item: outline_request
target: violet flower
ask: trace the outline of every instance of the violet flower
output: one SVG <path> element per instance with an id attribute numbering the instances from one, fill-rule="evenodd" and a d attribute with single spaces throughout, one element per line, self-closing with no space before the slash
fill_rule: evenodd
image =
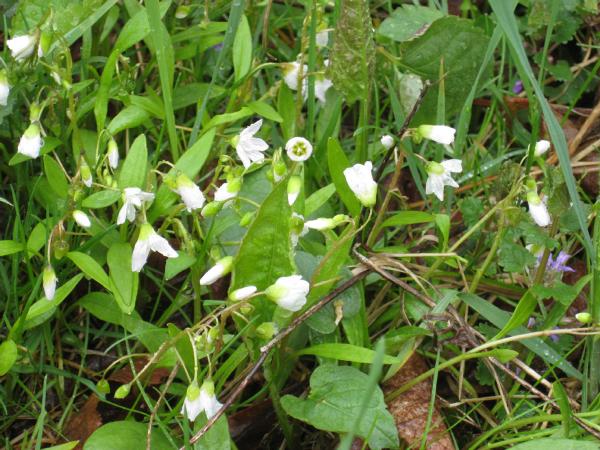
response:
<path id="1" fill-rule="evenodd" d="M 513 86 L 512 90 L 514 94 L 518 94 L 522 92 L 524 89 L 523 83 L 521 80 L 517 80 Z"/>

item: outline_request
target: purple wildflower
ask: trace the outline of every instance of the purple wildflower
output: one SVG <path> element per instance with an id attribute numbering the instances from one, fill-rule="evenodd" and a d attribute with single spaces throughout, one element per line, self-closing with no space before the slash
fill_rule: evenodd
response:
<path id="1" fill-rule="evenodd" d="M 517 80 L 514 85 L 512 89 L 512 90 L 514 94 L 518 94 L 522 92 L 524 88 L 523 83 L 521 80 Z"/>
<path id="2" fill-rule="evenodd" d="M 548 269 L 556 273 L 575 272 L 575 270 L 571 267 L 566 265 L 567 260 L 570 258 L 570 255 L 563 251 L 560 251 L 556 259 L 554 261 L 551 255 L 548 261 L 548 266 L 547 264 Z"/>
<path id="3" fill-rule="evenodd" d="M 559 335 L 557 334 L 550 334 L 549 336 L 551 340 L 555 343 L 557 343 L 559 340 Z M 555 326 L 554 329 L 560 329 L 559 327 Z"/>

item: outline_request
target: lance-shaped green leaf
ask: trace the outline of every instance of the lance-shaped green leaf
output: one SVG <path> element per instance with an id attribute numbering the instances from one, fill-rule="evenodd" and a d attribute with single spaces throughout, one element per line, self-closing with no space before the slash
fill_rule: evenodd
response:
<path id="1" fill-rule="evenodd" d="M 122 166 L 119 176 L 119 187 L 122 189 L 128 187 L 135 187 L 144 188 L 147 174 L 147 159 L 148 155 L 145 135 L 142 134 L 136 138 L 132 145 Z"/>
<path id="2" fill-rule="evenodd" d="M 107 254 L 107 260 L 110 275 L 109 280 L 110 288 L 119 306 L 124 313 L 129 314 L 134 310 L 138 290 L 139 274 L 131 271 L 131 261 L 132 251 L 131 246 L 127 243 L 116 243 L 111 246 Z"/>

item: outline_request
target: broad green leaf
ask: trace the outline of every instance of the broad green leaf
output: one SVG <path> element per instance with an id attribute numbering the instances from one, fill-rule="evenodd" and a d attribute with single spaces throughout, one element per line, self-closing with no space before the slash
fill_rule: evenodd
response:
<path id="1" fill-rule="evenodd" d="M 28 257 L 30 257 L 38 252 L 46 243 L 48 239 L 48 231 L 44 222 L 39 222 L 33 229 L 30 233 L 27 242 L 26 246 L 28 254 Z"/>
<path id="2" fill-rule="evenodd" d="M 165 269 L 164 275 L 165 281 L 168 281 L 178 274 L 192 266 L 196 261 L 196 257 L 185 253 L 179 253 L 179 256 L 176 258 L 169 258 L 166 260 Z"/>
<path id="3" fill-rule="evenodd" d="M 245 106 L 236 111 L 237 112 L 219 114 L 211 118 L 208 123 L 204 124 L 203 130 L 208 130 L 212 128 L 240 120 L 251 116 L 255 113 L 249 108 Z"/>
<path id="4" fill-rule="evenodd" d="M 131 271 L 131 261 L 132 251 L 131 246 L 127 243 L 115 243 L 109 249 L 107 255 L 107 260 L 110 275 L 109 282 L 110 288 L 119 306 L 124 313 L 129 314 L 134 310 L 138 290 L 139 274 Z"/>
<path id="5" fill-rule="evenodd" d="M 301 355 L 312 355 L 344 361 L 370 364 L 373 362 L 376 352 L 370 349 L 354 345 L 343 343 L 326 343 L 324 344 L 318 344 L 301 350 L 296 354 Z M 402 362 L 399 359 L 388 355 L 384 355 L 383 360 L 383 364 L 396 364 Z"/>
<path id="6" fill-rule="evenodd" d="M 129 420 L 127 421 L 118 421 L 110 422 L 96 429 L 86 441 L 82 450 L 145 450 L 148 427 L 147 424 Z M 151 448 L 154 450 L 171 450 L 174 448 L 159 430 L 153 430 L 151 436 Z"/>
<path id="7" fill-rule="evenodd" d="M 69 185 L 65 176 L 65 175 L 59 165 L 51 156 L 46 155 L 43 157 L 44 171 L 49 184 L 53 190 L 59 197 L 66 198 L 68 194 L 69 189 Z"/>
<path id="8" fill-rule="evenodd" d="M 133 106 L 133 105 L 124 108 L 113 118 L 107 128 L 111 135 L 115 135 L 124 130 L 137 127 L 149 119 L 150 115 L 146 110 L 138 106 Z"/>
<path id="9" fill-rule="evenodd" d="M 282 397 L 281 402 L 282 406 L 287 413 L 294 418 L 305 422 L 321 430 L 340 433 L 352 432 L 367 440 L 369 447 L 373 449 L 394 448 L 399 447 L 398 434 L 393 417 L 387 410 L 381 389 L 377 386 L 364 410 L 359 429 L 352 429 L 356 417 L 362 409 L 362 404 L 364 388 L 368 381 L 368 376 L 356 368 L 348 366 L 337 366 L 328 364 L 318 367 L 312 374 L 310 380 L 310 392 L 307 398 L 303 399 L 289 395 Z"/>
<path id="10" fill-rule="evenodd" d="M 290 225 L 291 211 L 287 198 L 287 178 L 276 185 L 257 211 L 255 220 L 251 224 L 242 241 L 235 261 L 231 285 L 231 290 L 251 285 L 257 286 L 258 290 L 264 290 L 282 276 L 287 276 L 295 274 L 290 237 Z M 273 304 L 265 299 L 258 298 L 253 304 L 257 307 L 257 311 L 265 321 L 271 320 L 270 314 L 274 308 Z"/>
<path id="11" fill-rule="evenodd" d="M 426 95 L 412 123 L 435 123 L 437 115 L 437 103 L 439 95 L 439 88 L 440 66 L 443 60 L 444 73 L 445 117 L 450 117 L 462 107 L 480 68 L 489 40 L 482 30 L 474 25 L 470 20 L 449 16 L 434 21 L 424 34 L 401 45 L 402 59 L 402 65 L 417 75 L 434 83 Z"/>
<path id="12" fill-rule="evenodd" d="M 0 344 L 0 377 L 8 373 L 16 361 L 18 355 L 18 351 L 17 347 L 15 343 L 12 339 L 8 339 Z"/>
<path id="13" fill-rule="evenodd" d="M 119 176 L 119 186 L 122 190 L 127 187 L 135 187 L 144 188 L 147 175 L 147 161 L 148 155 L 145 135 L 141 134 L 134 141 L 121 168 Z"/>
<path id="14" fill-rule="evenodd" d="M 492 340 L 496 340 L 500 339 L 510 332 L 524 323 L 530 318 L 537 304 L 536 298 L 531 289 L 528 289 L 519 301 L 509 320 L 496 335 Z"/>
<path id="15" fill-rule="evenodd" d="M 232 48 L 232 52 L 234 71 L 236 81 L 241 79 L 249 72 L 252 61 L 252 38 L 250 29 L 247 18 L 243 15 L 238 26 Z"/>
<path id="16" fill-rule="evenodd" d="M 121 192 L 117 190 L 105 190 L 94 193 L 85 198 L 82 202 L 82 206 L 86 208 L 96 209 L 103 208 L 111 205 L 117 201 L 121 197 Z"/>
<path id="17" fill-rule="evenodd" d="M 78 252 L 69 252 L 67 256 L 86 276 L 94 280 L 110 291 L 109 277 L 101 266 L 94 258 L 84 253 Z"/>
<path id="18" fill-rule="evenodd" d="M 46 313 L 51 314 L 59 304 L 63 302 L 77 285 L 83 277 L 83 274 L 78 274 L 57 288 L 53 299 L 49 300 L 43 297 L 32 305 L 28 311 L 25 320 L 25 324 L 24 328 L 28 329 L 39 324 L 36 319 L 41 318 L 47 319 Z"/>
<path id="19" fill-rule="evenodd" d="M 327 153 L 329 169 L 330 174 L 339 196 L 352 216 L 356 217 L 360 214 L 361 208 L 360 203 L 349 187 L 344 176 L 343 171 L 350 166 L 348 159 L 337 139 L 333 138 L 329 138 L 327 148 Z"/>
<path id="20" fill-rule="evenodd" d="M 0 243 L 0 256 L 5 256 L 20 252 L 25 250 L 25 245 L 21 243 L 11 240 L 2 240 Z"/>
<path id="21" fill-rule="evenodd" d="M 232 447 L 227 418 L 225 415 L 218 419 L 215 423 L 199 441 L 194 444 L 194 450 L 230 450 Z M 206 422 L 204 415 L 195 420 L 194 431 L 198 431 Z"/>
<path id="22" fill-rule="evenodd" d="M 421 211 L 401 211 L 386 219 L 380 226 L 380 228 L 401 226 L 408 225 L 431 222 L 435 220 L 435 216 L 429 213 Z"/>
<path id="23" fill-rule="evenodd" d="M 45 447 L 44 450 L 71 450 L 75 448 L 79 443 L 79 441 L 71 441 L 69 442 L 49 447 Z"/>
<path id="24" fill-rule="evenodd" d="M 309 217 L 328 201 L 331 196 L 335 193 L 336 189 L 335 185 L 332 183 L 312 193 L 305 201 L 305 217 Z"/>
<path id="25" fill-rule="evenodd" d="M 403 5 L 394 10 L 391 15 L 383 21 L 377 30 L 377 34 L 391 39 L 397 42 L 403 42 L 414 38 L 421 34 L 426 27 L 436 20 L 444 16 L 442 12 L 434 8 L 416 5 Z"/>
<path id="26" fill-rule="evenodd" d="M 333 44 L 329 55 L 330 62 L 328 74 L 337 90 L 351 103 L 360 98 L 366 101 L 375 65 L 375 47 L 373 39 L 373 29 L 369 7 L 369 2 L 365 0 L 345 0 L 340 10 L 340 14 L 333 35 Z"/>
<path id="27" fill-rule="evenodd" d="M 283 119 L 281 126 L 281 130 L 284 140 L 287 140 L 295 136 L 296 116 L 295 95 L 284 82 L 279 89 L 277 100 L 277 109 L 279 114 Z"/>
<path id="28" fill-rule="evenodd" d="M 600 446 L 598 443 L 589 441 L 569 439 L 565 439 L 553 437 L 553 438 L 534 439 L 511 447 L 511 450 L 542 450 L 546 449 L 557 450 L 599 450 Z"/>
<path id="29" fill-rule="evenodd" d="M 257 114 L 269 120 L 280 123 L 284 120 L 281 116 L 273 107 L 262 101 L 255 101 L 248 104 L 247 105 L 248 108 Z"/>
<path id="30" fill-rule="evenodd" d="M 173 97 L 173 108 L 176 110 L 195 104 L 204 98 L 208 92 L 208 83 L 192 83 L 184 85 L 179 85 L 174 88 Z M 221 95 L 224 91 L 224 89 L 214 85 L 211 91 L 211 98 Z"/>

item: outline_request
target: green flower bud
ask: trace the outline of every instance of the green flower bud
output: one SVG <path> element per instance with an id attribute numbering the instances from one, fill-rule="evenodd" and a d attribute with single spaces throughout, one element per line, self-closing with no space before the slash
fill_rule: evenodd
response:
<path id="1" fill-rule="evenodd" d="M 130 392 L 131 386 L 130 384 L 124 384 L 119 387 L 116 391 L 114 395 L 115 399 L 122 399 L 126 397 Z"/>
<path id="2" fill-rule="evenodd" d="M 247 212 L 242 218 L 240 221 L 240 226 L 245 227 L 246 227 L 250 224 L 253 219 L 255 215 L 255 213 L 253 212 Z"/>
<path id="3" fill-rule="evenodd" d="M 575 315 L 575 317 L 579 322 L 584 324 L 588 324 L 592 323 L 592 317 L 590 313 L 586 312 L 580 312 Z"/>
<path id="4" fill-rule="evenodd" d="M 40 105 L 36 103 L 32 103 L 30 107 L 29 114 L 30 123 L 31 122 L 39 122 L 41 117 L 41 109 Z"/>
<path id="5" fill-rule="evenodd" d="M 69 251 L 70 247 L 68 242 L 64 240 L 60 239 L 55 241 L 54 241 L 52 245 L 53 253 L 54 257 L 58 260 L 61 260 Z"/>
<path id="6" fill-rule="evenodd" d="M 201 212 L 202 217 L 211 217 L 215 215 L 221 210 L 223 206 L 223 202 L 212 201 L 214 202 L 210 202 L 204 206 Z"/>
<path id="7" fill-rule="evenodd" d="M 265 322 L 261 324 L 256 328 L 256 335 L 260 338 L 266 340 L 270 340 L 278 331 L 277 326 L 272 322 Z"/>
<path id="8" fill-rule="evenodd" d="M 99 392 L 103 394 L 106 394 L 110 393 L 110 386 L 107 380 L 106 379 L 102 379 L 97 382 L 96 386 Z"/>
<path id="9" fill-rule="evenodd" d="M 190 13 L 191 9 L 189 5 L 179 5 L 176 10 L 175 15 L 176 19 L 183 19 L 187 17 Z"/>

